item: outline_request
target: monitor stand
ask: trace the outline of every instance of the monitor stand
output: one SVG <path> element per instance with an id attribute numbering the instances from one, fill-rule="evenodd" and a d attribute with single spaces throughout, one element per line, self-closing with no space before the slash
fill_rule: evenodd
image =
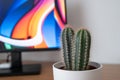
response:
<path id="1" fill-rule="evenodd" d="M 40 64 L 24 64 L 23 66 L 22 61 L 22 59 L 21 52 L 15 51 L 13 52 L 11 52 L 11 68 L 5 69 L 0 69 L 0 76 L 11 76 L 24 75 L 33 75 L 40 74 L 40 70 L 41 66 Z"/>

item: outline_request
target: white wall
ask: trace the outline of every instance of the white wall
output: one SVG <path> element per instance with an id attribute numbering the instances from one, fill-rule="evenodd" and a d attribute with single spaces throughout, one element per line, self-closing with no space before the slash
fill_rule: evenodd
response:
<path id="1" fill-rule="evenodd" d="M 92 62 L 93 61 L 96 61 L 102 63 L 109 63 L 120 64 L 120 8 L 119 10 L 120 4 L 120 0 L 67 0 L 68 22 L 70 24 L 75 27 L 74 28 L 76 31 L 80 26 L 84 26 L 88 28 L 90 30 L 92 37 L 91 57 Z M 40 52 L 34 52 L 23 54 L 23 59 L 31 60 L 46 61 L 57 61 L 61 59 L 60 56 L 60 51 L 48 51 L 42 52 L 38 51 Z M 5 58 L 5 54 L 0 54 L 0 58 L 3 59 Z"/>
<path id="2" fill-rule="evenodd" d="M 78 25 L 83 25 L 88 28 L 91 32 L 92 36 L 92 41 L 91 56 L 91 60 L 103 63 L 120 63 L 120 0 L 68 0 L 68 22 L 72 24 L 75 28 L 76 29 L 80 26 Z"/>

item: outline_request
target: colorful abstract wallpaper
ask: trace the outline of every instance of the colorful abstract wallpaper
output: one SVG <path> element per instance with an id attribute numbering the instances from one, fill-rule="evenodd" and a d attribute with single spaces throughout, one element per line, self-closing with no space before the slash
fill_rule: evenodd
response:
<path id="1" fill-rule="evenodd" d="M 40 49 L 45 49 L 56 48 L 60 48 L 60 35 L 61 31 L 66 23 L 66 19 L 65 0 L 0 0 L 0 51 L 7 51 L 21 49 L 19 50 Z"/>

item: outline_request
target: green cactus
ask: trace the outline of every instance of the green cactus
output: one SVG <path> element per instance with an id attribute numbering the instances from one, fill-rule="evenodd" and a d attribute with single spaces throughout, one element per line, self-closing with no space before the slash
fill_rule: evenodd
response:
<path id="1" fill-rule="evenodd" d="M 62 43 L 63 53 L 65 64 L 66 69 L 70 70 L 72 67 L 72 63 L 71 65 L 72 61 L 73 47 L 73 43 L 74 31 L 72 30 L 73 29 L 68 27 L 62 31 Z"/>
<path id="2" fill-rule="evenodd" d="M 62 32 L 62 47 L 65 65 L 65 68 L 68 70 L 86 70 L 88 65 L 89 59 L 90 51 L 91 37 L 89 32 L 87 32 L 89 31 L 85 29 L 81 29 L 76 33 L 78 34 L 74 35 L 74 32 L 72 28 L 69 27 L 71 26 L 67 26 Z"/>
<path id="3" fill-rule="evenodd" d="M 89 61 L 89 57 L 90 53 L 89 55 L 90 50 L 90 46 L 91 40 L 90 33 L 85 29 L 81 29 L 77 32 L 75 40 L 75 47 L 76 45 L 75 52 L 75 70 L 86 70 L 87 68 L 88 63 Z"/>

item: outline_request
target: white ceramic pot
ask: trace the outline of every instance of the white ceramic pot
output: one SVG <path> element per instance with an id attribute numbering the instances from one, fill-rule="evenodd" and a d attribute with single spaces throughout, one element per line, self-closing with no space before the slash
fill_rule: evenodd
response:
<path id="1" fill-rule="evenodd" d="M 53 65 L 53 72 L 54 80 L 102 80 L 102 72 L 101 74 L 102 70 L 102 65 L 98 63 L 94 62 L 90 62 L 89 66 L 90 65 L 96 67 L 96 69 L 89 70 L 79 71 L 74 71 L 59 69 L 64 66 L 63 62 L 58 62 L 54 64 Z"/>

